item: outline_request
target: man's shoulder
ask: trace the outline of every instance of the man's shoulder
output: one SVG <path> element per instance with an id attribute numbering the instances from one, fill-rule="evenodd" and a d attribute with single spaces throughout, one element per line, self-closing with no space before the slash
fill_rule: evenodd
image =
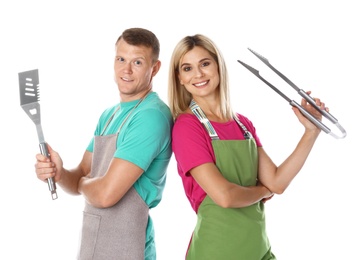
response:
<path id="1" fill-rule="evenodd" d="M 167 107 L 168 107 L 167 105 L 159 95 L 157 92 L 152 92 L 147 96 L 146 101 L 147 99 L 147 104 L 162 104 Z"/>
<path id="2" fill-rule="evenodd" d="M 165 117 L 171 117 L 171 113 L 169 108 L 167 104 L 162 100 L 156 92 L 152 92 L 146 99 L 141 108 L 141 112 L 152 113 L 157 113 L 165 115 Z"/>
<path id="3" fill-rule="evenodd" d="M 103 119 L 110 117 L 118 108 L 119 104 L 114 104 L 116 105 L 113 105 L 104 109 L 101 113 L 101 117 L 100 117 L 101 119 L 105 118 Z"/>

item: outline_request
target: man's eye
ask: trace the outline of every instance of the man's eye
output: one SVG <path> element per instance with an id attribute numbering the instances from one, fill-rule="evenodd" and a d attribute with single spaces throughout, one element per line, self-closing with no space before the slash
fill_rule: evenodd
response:
<path id="1" fill-rule="evenodd" d="M 142 62 L 138 60 L 133 63 L 136 65 L 141 65 L 142 63 Z"/>

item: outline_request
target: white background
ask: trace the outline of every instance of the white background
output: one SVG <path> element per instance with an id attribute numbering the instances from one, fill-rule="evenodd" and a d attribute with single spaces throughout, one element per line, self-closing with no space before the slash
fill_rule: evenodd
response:
<path id="1" fill-rule="evenodd" d="M 40 81 L 42 125 L 46 140 L 63 158 L 65 167 L 71 168 L 77 165 L 93 133 L 98 117 L 103 109 L 118 102 L 118 93 L 113 80 L 114 43 L 121 32 L 128 27 L 146 27 L 160 38 L 162 69 L 154 79 L 154 89 L 167 102 L 168 65 L 173 48 L 182 37 L 198 33 L 205 34 L 217 43 L 223 53 L 229 68 L 232 97 L 235 109 L 252 120 L 268 153 L 278 165 L 292 152 L 303 131 L 287 102 L 236 61 L 241 60 L 258 69 L 263 76 L 294 100 L 300 103 L 300 96 L 248 51 L 248 47 L 267 57 L 272 64 L 303 90 L 313 90 L 312 95 L 321 98 L 348 133 L 346 138 L 338 140 L 325 133 L 321 134 L 303 169 L 283 195 L 277 195 L 266 204 L 267 227 L 273 250 L 279 260 L 312 259 L 356 259 L 356 170 L 355 166 L 356 128 L 355 103 L 357 46 L 356 37 L 356 8 L 353 1 L 189 1 L 91 1 L 11 1 L 0 2 L 0 79 L 2 90 L 0 106 L 1 120 L 0 136 L 1 156 L 0 203 L 1 207 L 0 228 L 0 259 L 39 259 L 65 260 L 75 259 L 83 205 L 83 198 L 70 196 L 58 189 L 58 199 L 52 202 L 47 185 L 36 179 L 34 171 L 35 155 L 39 150 L 35 126 L 20 107 L 18 80 L 18 72 L 39 68 Z M 183 260 L 195 221 L 195 215 L 184 195 L 173 156 L 169 166 L 166 190 L 161 204 L 150 212 L 155 224 L 158 260 Z M 325 122 L 338 135 L 339 130 Z"/>

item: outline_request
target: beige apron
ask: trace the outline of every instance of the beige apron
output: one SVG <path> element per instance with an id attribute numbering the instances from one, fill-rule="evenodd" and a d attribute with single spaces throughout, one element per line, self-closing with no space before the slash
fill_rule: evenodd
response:
<path id="1" fill-rule="evenodd" d="M 108 208 L 96 208 L 85 202 L 85 206 L 83 214 L 83 222 L 80 247 L 78 255 L 78 260 L 143 260 L 145 255 L 146 231 L 149 215 L 149 209 L 146 203 L 142 199 L 135 189 L 131 187 L 121 200 L 113 206 Z M 103 175 L 107 170 L 116 150 L 116 146 L 117 134 L 96 136 L 93 155 L 91 177 L 97 177 Z"/>

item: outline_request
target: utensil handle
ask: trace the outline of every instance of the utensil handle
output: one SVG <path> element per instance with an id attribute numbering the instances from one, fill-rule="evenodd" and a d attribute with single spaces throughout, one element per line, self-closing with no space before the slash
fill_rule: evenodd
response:
<path id="1" fill-rule="evenodd" d="M 57 199 L 56 186 L 55 182 L 53 177 L 47 179 L 48 186 L 51 193 L 52 199 Z M 42 154 L 46 156 L 48 158 L 50 158 L 50 155 L 47 146 L 48 145 L 44 142 L 40 143 L 39 145 L 41 153 Z"/>
<path id="2" fill-rule="evenodd" d="M 298 93 L 305 99 L 306 99 L 308 103 L 309 103 L 322 114 L 322 115 L 333 123 L 335 124 L 339 121 L 337 119 L 328 112 L 325 110 L 321 110 L 320 107 L 317 106 L 314 99 L 303 90 L 301 88 Z"/>
<path id="3" fill-rule="evenodd" d="M 290 105 L 298 108 L 301 113 L 313 123 L 319 128 L 325 132 L 326 133 L 328 134 L 332 131 L 320 121 L 318 120 L 294 100 L 291 100 Z"/>

